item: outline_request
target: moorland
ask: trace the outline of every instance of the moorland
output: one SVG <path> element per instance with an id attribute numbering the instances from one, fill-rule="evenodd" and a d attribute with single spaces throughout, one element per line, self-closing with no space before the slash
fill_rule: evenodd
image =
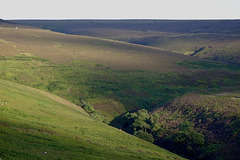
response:
<path id="1" fill-rule="evenodd" d="M 72 159 L 110 159 L 115 156 L 121 159 L 178 159 L 182 158 L 161 148 L 164 148 L 183 157 L 193 159 L 238 159 L 240 147 L 239 92 L 240 82 L 239 51 L 240 21 L 163 21 L 159 20 L 111 21 L 82 20 L 68 21 L 13 21 L 9 22 L 1 20 L 0 25 L 0 51 L 1 105 L 1 117 L 0 122 L 2 140 L 1 145 L 0 158 L 8 159 L 21 157 L 23 159 L 44 159 L 49 158 L 54 159 L 72 157 Z M 10 140 L 7 135 L 12 135 Z M 16 142 L 14 146 L 12 142 Z"/>

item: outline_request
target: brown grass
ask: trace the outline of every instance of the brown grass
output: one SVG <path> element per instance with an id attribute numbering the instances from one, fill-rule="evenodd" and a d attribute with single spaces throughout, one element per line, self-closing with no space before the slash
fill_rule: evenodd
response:
<path id="1" fill-rule="evenodd" d="M 42 58 L 47 59 L 55 63 L 65 63 L 70 62 L 74 60 L 82 60 L 102 64 L 109 67 L 113 69 L 122 70 L 142 70 L 165 71 L 182 71 L 187 69 L 174 64 L 177 62 L 185 60 L 194 59 L 189 57 L 164 51 L 151 47 L 144 46 L 132 44 L 111 40 L 106 40 L 84 36 L 69 35 L 58 33 L 53 32 L 45 30 L 35 29 L 26 29 L 0 28 L 0 36 L 3 41 L 7 41 L 9 44 L 1 43 L 1 49 L 0 55 L 7 55 L 12 56 L 21 53 L 30 53 L 38 56 Z"/>

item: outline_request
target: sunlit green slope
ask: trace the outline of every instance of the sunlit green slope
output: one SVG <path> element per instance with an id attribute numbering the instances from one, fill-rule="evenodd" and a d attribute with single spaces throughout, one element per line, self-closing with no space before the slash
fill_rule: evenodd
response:
<path id="1" fill-rule="evenodd" d="M 0 79 L 0 158 L 5 160 L 10 159 L 84 159 L 156 159 L 182 159 L 182 158 L 158 147 L 107 125 L 97 122 L 92 119 L 79 107 L 56 96 L 43 91 L 20 85 L 6 81 Z"/>

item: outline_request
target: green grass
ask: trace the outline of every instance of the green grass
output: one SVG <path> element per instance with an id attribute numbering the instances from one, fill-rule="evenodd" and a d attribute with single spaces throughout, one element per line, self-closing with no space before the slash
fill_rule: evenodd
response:
<path id="1" fill-rule="evenodd" d="M 142 108 L 152 111 L 172 100 L 189 92 L 201 93 L 199 91 L 206 93 L 222 91 L 224 87 L 239 89 L 240 81 L 239 67 L 232 65 L 207 61 L 191 61 L 195 58 L 189 58 L 157 49 L 115 41 L 79 36 L 66 35 L 35 29 L 12 29 L 0 28 L 0 45 L 4 46 L 0 50 L 0 78 L 17 83 L 26 85 L 53 93 L 83 107 L 87 108 L 92 112 L 92 118 L 101 119 L 103 115 L 107 117 L 106 122 L 128 111 L 133 112 Z M 1 81 L 6 87 L 2 85 L 0 97 L 1 110 L 0 117 L 0 133 L 1 145 L 0 158 L 7 156 L 10 160 L 17 156 L 17 159 L 67 159 L 71 157 L 78 159 L 111 159 L 115 157 L 122 159 L 141 159 L 161 158 L 151 147 L 147 150 L 149 144 L 140 145 L 135 143 L 139 139 L 126 138 L 120 135 L 119 131 L 108 126 L 97 122 L 92 119 L 79 107 L 76 113 L 76 106 L 45 92 L 36 95 L 35 89 L 28 89 L 15 84 L 11 88 L 10 82 Z M 202 47 L 202 43 L 196 47 L 192 47 L 199 42 L 198 36 L 162 33 L 158 36 L 173 36 L 174 41 L 167 40 L 162 44 L 172 51 L 181 48 L 181 52 L 187 50 L 190 54 Z M 177 112 L 162 112 L 162 122 L 166 121 L 170 128 L 176 129 L 176 124 L 181 123 L 182 119 L 190 115 L 190 121 L 194 121 L 200 114 L 194 114 L 197 109 L 186 106 L 186 109 L 182 108 Z M 234 95 L 218 95 L 205 102 L 200 102 L 200 106 L 205 106 L 220 97 L 219 103 L 225 104 L 225 97 L 236 99 Z M 203 118 L 218 119 L 226 108 L 216 105 L 217 110 L 210 114 L 206 114 Z M 230 127 L 237 135 L 239 131 L 239 124 L 234 122 Z M 212 46 L 208 46 L 196 54 L 204 54 L 211 51 Z M 132 33 L 137 37 L 141 32 L 140 39 L 148 35 L 147 31 Z M 185 47 L 181 45 L 187 40 L 192 42 L 192 37 L 197 39 L 192 43 L 186 43 Z M 102 113 L 93 112 L 91 105 Z M 215 35 L 206 34 L 204 38 L 208 38 Z M 154 41 L 159 38 L 150 37 Z M 191 99 L 183 103 L 189 104 Z M 230 45 L 228 51 L 233 51 Z M 69 112 L 68 107 L 74 107 Z M 164 160 L 172 157 L 163 157 Z M 16 146 L 11 143 L 16 141 Z M 188 115 L 182 115 L 182 111 Z M 148 45 L 158 45 L 153 43 Z M 226 105 L 231 105 L 231 101 Z M 197 118 L 197 122 L 202 121 Z M 220 52 L 225 53 L 224 49 Z M 62 102 L 60 104 L 54 101 Z M 207 137 L 211 135 L 206 133 Z M 154 35 L 154 31 L 150 33 Z"/>
<path id="2" fill-rule="evenodd" d="M 45 92 L 2 80 L 0 80 L 0 100 L 1 104 L 0 109 L 0 158 L 8 160 L 6 159 L 162 159 L 181 158 L 171 153 L 119 130 L 91 119 L 81 108 L 75 106 L 65 105 L 51 98 L 56 97 Z"/>
<path id="3" fill-rule="evenodd" d="M 71 101 L 77 104 L 82 100 L 87 101 L 98 109 L 103 111 L 109 116 L 116 116 L 130 110 L 133 110 L 137 108 L 146 108 L 151 109 L 153 104 L 161 104 L 174 97 L 182 94 L 191 90 L 192 89 L 186 89 L 180 86 L 171 87 L 170 84 L 159 85 L 158 80 L 163 79 L 161 80 L 168 81 L 168 74 L 160 74 L 153 72 L 143 71 L 127 72 L 115 71 L 98 64 L 80 61 L 75 61 L 67 65 L 62 64 L 56 65 L 33 56 L 19 55 L 12 58 L 5 58 L 0 61 L 1 65 L 0 78 L 41 89 L 54 93 Z M 103 104 L 105 108 L 100 108 Z"/>
<path id="4" fill-rule="evenodd" d="M 186 93 L 203 89 L 214 88 L 219 88 L 231 85 L 239 85 L 239 80 L 240 78 L 238 72 L 233 72 L 218 70 L 188 72 L 176 73 L 175 72 L 163 73 L 147 71 L 121 71 L 113 70 L 105 66 L 93 63 L 81 61 L 73 61 L 72 63 L 64 64 L 55 64 L 32 55 L 21 54 L 11 58 L 9 57 L 1 58 L 0 63 L 0 78 L 47 91 L 65 98 L 76 104 L 81 105 L 82 101 L 86 101 L 92 105 L 96 110 L 100 110 L 104 115 L 111 119 L 128 111 L 144 108 L 148 110 L 152 110 L 172 99 Z M 178 63 L 192 68 L 193 63 L 186 61 Z M 197 62 L 193 64 L 196 65 L 203 69 L 201 65 L 205 65 L 205 62 Z M 214 67 L 219 67 L 220 64 L 214 63 L 209 63 Z"/>
<path id="5" fill-rule="evenodd" d="M 217 70 L 227 70 L 236 71 L 240 71 L 240 67 L 235 65 L 232 65 L 221 63 L 210 61 L 185 61 L 181 62 L 177 63 L 177 64 L 189 67 L 190 68 L 196 69 L 200 69 Z"/>

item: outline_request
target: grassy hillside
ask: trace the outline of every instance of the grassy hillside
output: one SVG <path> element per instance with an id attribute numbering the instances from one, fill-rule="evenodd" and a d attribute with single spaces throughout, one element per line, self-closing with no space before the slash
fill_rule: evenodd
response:
<path id="1" fill-rule="evenodd" d="M 111 119 L 128 111 L 133 111 L 144 108 L 150 111 L 156 108 L 160 105 L 179 96 L 189 92 L 210 88 L 218 88 L 231 85 L 239 85 L 240 76 L 238 67 L 207 62 L 195 61 L 184 61 L 178 63 L 179 67 L 184 66 L 197 71 L 181 72 L 177 73 L 171 72 L 164 73 L 148 71 L 118 71 L 110 69 L 102 65 L 83 61 L 76 61 L 66 64 L 56 64 L 27 53 L 23 53 L 13 57 L 0 57 L 0 78 L 37 88 L 53 93 L 65 98 L 78 105 L 84 106 L 86 102 L 90 103 L 95 109 L 100 111 L 106 116 Z M 209 68 L 209 72 L 205 70 Z"/>
<path id="2" fill-rule="evenodd" d="M 80 105 L 86 101 L 92 104 L 94 108 L 103 112 L 110 119 L 127 111 L 145 108 L 150 105 L 149 109 L 154 108 L 156 103 L 164 103 L 168 100 L 178 95 L 181 95 L 189 90 L 176 86 L 169 89 L 169 85 L 160 86 L 155 81 L 165 75 L 159 74 L 155 75 L 155 71 L 162 71 L 166 72 L 173 71 L 182 71 L 191 70 L 184 66 L 179 66 L 177 62 L 185 60 L 191 60 L 191 58 L 153 48 L 147 47 L 121 42 L 81 36 L 67 35 L 39 29 L 22 29 L 20 26 L 18 29 L 12 28 L 0 28 L 0 34 L 1 38 L 0 43 L 1 66 L 1 78 L 37 88 L 52 92 L 73 102 Z M 162 92 L 168 89 L 168 95 Z M 145 84 L 149 84 L 147 87 L 141 87 Z"/>
<path id="3" fill-rule="evenodd" d="M 131 39 L 130 42 L 140 44 L 157 47 L 163 50 L 169 51 L 182 54 L 201 58 L 206 59 L 233 64 L 239 65 L 240 63 L 239 59 L 240 59 L 239 54 L 240 50 L 239 45 L 240 47 L 240 36 L 236 34 L 237 35 L 229 34 L 224 34 L 200 33 L 194 34 L 186 34 L 171 36 L 162 37 L 158 36 L 152 37 L 144 37 Z"/>
<path id="4" fill-rule="evenodd" d="M 90 62 L 98 63 L 109 67 L 113 69 L 122 70 L 143 70 L 166 71 L 178 71 L 185 70 L 186 68 L 177 66 L 175 63 L 182 60 L 191 59 L 191 58 L 177 54 L 172 53 L 149 47 L 145 47 L 143 46 L 116 41 L 80 36 L 67 35 L 48 31 L 44 30 L 34 29 L 24 29 L 20 28 L 16 29 L 8 28 L 0 28 L 0 38 L 1 36 L 0 44 L 2 52 L 0 54 L 3 55 L 16 55 L 19 53 L 30 53 L 51 61 L 55 63 L 65 63 L 70 62 L 74 60 L 82 60 Z"/>
<path id="5" fill-rule="evenodd" d="M 0 157 L 5 160 L 10 159 L 182 159 L 182 158 L 158 147 L 125 133 L 120 130 L 116 129 L 93 120 L 79 107 L 68 102 L 54 95 L 52 95 L 46 92 L 1 80 L 0 81 Z"/>
<path id="6" fill-rule="evenodd" d="M 79 20 L 57 21 L 36 21 L 32 20 L 28 21 L 21 20 L 23 21 L 12 21 L 17 23 L 35 26 L 59 32 L 71 34 L 87 35 L 89 36 L 124 41 L 137 44 L 156 47 L 163 50 L 193 56 L 205 59 L 209 59 L 227 63 L 235 64 L 239 65 L 240 63 L 239 59 L 240 45 L 240 20 L 208 20 L 210 21 L 198 20 L 177 21 L 175 20 L 114 20 Z"/>
<path id="7" fill-rule="evenodd" d="M 208 31 L 211 33 L 194 33 L 194 27 L 184 34 L 184 28 L 173 33 L 143 30 L 123 30 L 119 28 L 113 29 L 105 28 L 97 29 L 87 28 L 84 32 L 88 30 L 92 33 L 106 36 L 112 34 L 114 38 L 126 37 L 130 41 L 133 36 L 142 42 L 146 37 L 146 42 L 155 42 L 144 45 L 156 45 L 155 48 L 111 40 L 74 35 L 68 35 L 39 29 L 7 28 L 0 28 L 0 78 L 10 81 L 40 89 L 60 96 L 83 108 L 95 120 L 110 124 L 147 141 L 165 147 L 192 159 L 235 159 L 238 155 L 238 147 L 237 143 L 239 125 L 237 125 L 239 117 L 238 112 L 238 99 L 219 97 L 214 94 L 224 94 L 226 87 L 230 93 L 238 94 L 240 83 L 240 67 L 234 64 L 219 63 L 211 61 L 202 61 L 192 56 L 212 54 L 213 58 L 218 49 L 226 44 L 230 46 L 227 50 L 236 52 L 237 57 L 237 50 L 232 50 L 232 45 L 238 48 L 238 34 L 232 30 L 239 23 L 234 23 L 232 28 L 219 28 L 218 32 Z M 162 50 L 172 50 L 176 52 L 193 55 L 189 57 Z M 219 34 L 220 31 L 232 34 Z M 156 46 L 164 48 L 156 50 Z M 200 121 L 204 125 L 197 126 Z M 223 54 L 226 60 L 226 55 L 222 49 Z M 65 101 L 63 103 L 68 105 L 70 103 Z M 215 128 L 209 126 L 222 126 Z M 195 117 L 202 116 L 199 120 Z M 228 150 L 229 145 L 233 150 Z M 192 52 L 184 52 L 188 49 Z M 222 140 L 221 136 L 227 138 Z M 203 48 L 205 44 L 209 45 Z M 197 93 L 201 93 L 200 97 Z"/>
<path id="8" fill-rule="evenodd" d="M 231 86 L 226 92 L 235 92 L 239 91 L 240 81 L 239 67 L 222 64 L 199 61 L 185 61 L 177 64 L 187 66 L 197 71 L 178 73 L 162 73 L 142 71 L 128 72 L 115 71 L 97 64 L 78 61 L 65 65 L 52 63 L 27 53 L 11 57 L 1 57 L 0 64 L 0 78 L 27 85 L 54 93 L 70 100 L 86 109 L 94 119 L 108 123 L 110 119 L 115 119 L 110 123 L 134 135 L 134 131 L 129 130 L 128 125 L 124 124 L 116 124 L 121 114 L 130 111 L 134 115 L 133 111 L 144 108 L 150 111 L 157 110 L 153 113 L 159 113 L 158 120 L 152 116 L 152 120 L 146 119 L 146 123 L 154 123 L 146 130 L 154 136 L 148 139 L 136 132 L 135 135 L 161 146 L 188 157 L 193 158 L 199 158 L 199 157 L 216 159 L 216 154 L 220 157 L 228 157 L 228 159 L 234 159 L 238 152 L 236 154 L 237 147 L 236 140 L 228 141 L 233 134 L 238 135 L 238 131 L 239 127 L 236 120 L 239 118 L 238 111 L 238 102 L 231 98 L 238 97 L 237 93 L 232 95 L 227 99 L 221 96 L 215 96 L 215 93 L 209 96 L 189 96 L 187 95 L 183 103 L 177 99 L 175 105 L 167 105 L 168 109 L 162 108 L 163 103 L 172 104 L 171 100 L 186 93 L 194 91 L 202 90 L 208 93 L 210 89 L 215 90 L 216 94 L 221 93 L 223 88 Z M 203 128 L 194 128 L 194 133 L 205 136 L 203 145 L 193 147 L 189 154 L 187 151 L 187 144 L 192 142 L 181 144 L 169 142 L 167 138 L 173 138 L 179 131 L 178 126 L 185 121 L 190 122 L 197 126 L 201 120 Z M 193 117 L 206 112 L 206 108 L 200 108 L 203 106 L 211 109 L 213 105 L 216 105 L 216 110 L 209 110 L 206 116 L 204 114 L 197 120 Z M 224 127 L 210 128 L 206 128 L 205 123 L 215 126 L 216 124 L 227 125 Z M 129 119 L 120 121 L 131 125 L 132 120 L 128 118 Z M 230 146 L 236 149 L 229 153 L 226 146 Z M 219 136 L 225 136 L 225 140 L 219 139 Z M 222 119 L 217 119 L 219 115 L 223 115 Z M 176 148 L 177 146 L 182 148 L 181 152 Z M 189 108 L 188 104 L 194 105 L 198 105 Z M 228 112 L 228 108 L 230 111 L 225 117 L 225 112 Z M 181 108 L 186 102 L 187 105 Z M 101 111 L 100 115 L 96 110 Z M 95 110 L 91 110 L 92 105 Z M 2 103 L 6 102 L 3 98 Z M 229 124 L 232 128 L 228 129 Z M 221 140 L 222 144 L 217 143 Z M 220 104 L 220 110 L 217 109 Z M 137 111 L 140 116 L 141 112 Z M 197 97 L 195 101 L 193 97 Z M 207 101 L 203 100 L 207 97 Z M 86 102 L 91 103 L 86 105 Z M 230 120 L 233 120 L 234 125 Z M 176 107 L 180 107 L 175 110 Z"/>

